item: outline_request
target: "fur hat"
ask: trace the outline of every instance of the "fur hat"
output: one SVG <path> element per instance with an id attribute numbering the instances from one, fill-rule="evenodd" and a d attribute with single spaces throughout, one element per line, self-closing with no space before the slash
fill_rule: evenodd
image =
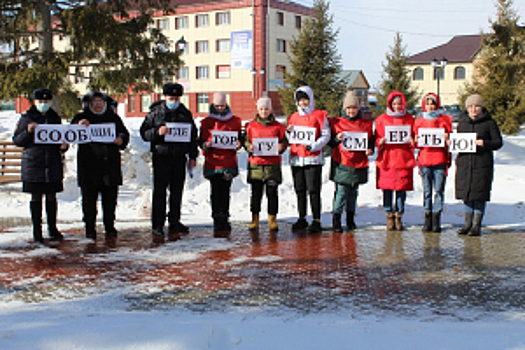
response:
<path id="1" fill-rule="evenodd" d="M 258 109 L 264 107 L 269 108 L 267 109 L 272 110 L 272 102 L 270 98 L 268 97 L 262 97 L 258 99 L 257 103 L 257 107 Z"/>
<path id="2" fill-rule="evenodd" d="M 36 100 L 51 100 L 53 97 L 51 90 L 45 88 L 41 88 L 33 91 L 33 99 Z"/>
<path id="3" fill-rule="evenodd" d="M 484 105 L 484 103 L 481 96 L 478 94 L 473 94 L 468 97 L 465 102 L 465 106 L 468 108 L 469 106 L 474 105 L 483 107 Z"/>
<path id="4" fill-rule="evenodd" d="M 216 105 L 227 105 L 227 101 L 226 94 L 222 92 L 216 92 L 213 97 L 213 104 Z"/>
<path id="5" fill-rule="evenodd" d="M 351 106 L 355 106 L 359 107 L 360 104 L 358 99 L 354 92 L 350 90 L 347 92 L 343 102 L 343 108 L 349 107 Z"/>
<path id="6" fill-rule="evenodd" d="M 184 91 L 182 84 L 169 82 L 169 83 L 164 84 L 163 89 L 163 95 L 170 96 L 182 96 Z"/>

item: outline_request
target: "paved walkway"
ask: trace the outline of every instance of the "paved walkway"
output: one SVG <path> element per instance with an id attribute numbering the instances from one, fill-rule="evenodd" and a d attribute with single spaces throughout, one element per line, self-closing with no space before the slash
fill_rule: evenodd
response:
<path id="1" fill-rule="evenodd" d="M 67 237 L 63 242 L 46 242 L 44 246 L 35 244 L 0 246 L 0 299 L 11 301 L 37 302 L 91 296 L 119 290 L 131 309 L 166 309 L 183 307 L 198 311 L 223 310 L 234 308 L 264 308 L 278 313 L 284 309 L 304 313 L 331 311 L 381 317 L 389 314 L 424 317 L 430 320 L 434 317 L 449 317 L 460 320 L 486 319 L 506 311 L 525 311 L 525 234 L 518 232 L 491 232 L 480 238 L 457 236 L 452 228 L 440 234 L 422 234 L 417 226 L 404 231 L 388 233 L 381 230 L 359 230 L 354 233 L 293 234 L 288 224 L 281 223 L 281 232 L 270 235 L 264 226 L 258 235 L 246 231 L 247 223 L 235 223 L 230 238 L 214 238 L 210 227 L 200 226 L 191 227 L 191 233 L 179 240 L 160 240 L 152 236 L 144 229 L 125 229 L 115 238 L 98 237 L 96 243 L 83 239 L 81 229 L 66 231 Z"/>

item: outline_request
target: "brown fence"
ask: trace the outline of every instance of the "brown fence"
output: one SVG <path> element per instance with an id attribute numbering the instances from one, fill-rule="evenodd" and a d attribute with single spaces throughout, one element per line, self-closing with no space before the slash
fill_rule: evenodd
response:
<path id="1" fill-rule="evenodd" d="M 0 141 L 0 184 L 11 182 L 21 181 L 21 161 L 23 148 L 15 146 L 12 142 L 8 141 Z"/>

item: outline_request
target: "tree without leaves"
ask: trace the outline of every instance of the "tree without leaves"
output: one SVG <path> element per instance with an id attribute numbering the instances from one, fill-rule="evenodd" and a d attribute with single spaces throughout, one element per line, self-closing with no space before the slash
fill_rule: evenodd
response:
<path id="1" fill-rule="evenodd" d="M 81 68 L 88 68 L 92 71 L 88 88 L 94 90 L 103 90 L 112 94 L 127 93 L 129 86 L 147 90 L 159 85 L 174 75 L 180 64 L 179 53 L 163 49 L 170 46 L 167 38 L 158 29 L 151 29 L 153 8 L 169 12 L 169 0 L 142 0 L 138 2 L 130 0 L 4 0 L 0 5 L 0 41 L 7 44 L 10 48 L 0 54 L 0 70 L 4 73 L 0 77 L 0 99 L 29 96 L 36 87 L 48 87 L 55 92 L 66 88 L 67 78 L 76 73 L 81 74 Z M 59 35 L 69 41 L 66 50 L 61 50 L 52 45 Z M 38 49 L 32 49 L 31 41 L 38 39 Z M 139 11 L 130 14 L 131 9 Z"/>
<path id="2" fill-rule="evenodd" d="M 497 21 L 490 21 L 492 32 L 483 37 L 479 60 L 475 64 L 476 74 L 471 85 L 467 85 L 461 98 L 463 102 L 471 93 L 478 93 L 482 96 L 486 107 L 498 124 L 503 133 L 510 134 L 515 134 L 520 131 L 520 126 L 525 120 L 525 28 L 517 25 L 519 18 L 512 8 L 513 0 L 498 0 L 496 5 L 497 11 Z"/>
<path id="3" fill-rule="evenodd" d="M 379 88 L 377 94 L 377 103 L 383 110 L 376 113 L 382 113 L 386 107 L 386 104 L 388 96 L 392 91 L 400 91 L 405 95 L 407 103 L 407 109 L 412 109 L 419 103 L 419 93 L 411 88 L 411 81 L 409 71 L 406 65 L 407 56 L 405 52 L 406 48 L 402 44 L 402 36 L 397 32 L 394 41 L 394 46 L 390 48 L 390 52 L 386 54 L 386 64 L 382 64 L 383 70 L 384 70 L 382 80 L 379 84 Z"/>
<path id="4" fill-rule="evenodd" d="M 298 87 L 306 85 L 310 86 L 314 92 L 316 108 L 326 110 L 333 116 L 339 115 L 342 97 L 345 91 L 345 85 L 342 79 L 338 78 L 338 74 L 341 70 L 340 57 L 337 53 L 336 40 L 338 33 L 332 30 L 333 16 L 328 14 L 329 4 L 323 0 L 316 0 L 313 7 L 314 17 L 304 21 L 303 27 L 298 36 L 290 44 L 290 54 L 288 58 L 290 62 L 292 73 L 286 72 L 286 79 L 289 86 L 280 89 L 281 101 L 287 116 L 296 111 L 294 92 Z"/>

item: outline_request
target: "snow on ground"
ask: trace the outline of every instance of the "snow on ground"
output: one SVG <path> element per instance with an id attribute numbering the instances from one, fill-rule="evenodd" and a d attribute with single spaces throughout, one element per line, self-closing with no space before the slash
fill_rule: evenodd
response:
<path id="1" fill-rule="evenodd" d="M 498 321 L 467 322 L 449 321 L 445 318 L 426 321 L 398 318 L 389 318 L 378 321 L 372 316 L 337 313 L 302 315 L 284 313 L 275 315 L 252 309 L 243 312 L 207 313 L 201 314 L 183 310 L 151 311 L 130 311 L 121 297 L 126 291 L 119 290 L 101 295 L 30 304 L 19 301 L 3 302 L 0 307 L 0 348 L 5 349 L 298 349 L 475 349 L 525 349 L 524 313 L 503 314 Z M 525 148 L 525 131 L 516 136 L 505 137 L 504 147 L 496 153 L 496 169 L 492 201 L 488 206 L 485 224 L 489 230 L 525 230 L 525 207 L 523 202 L 525 159 L 522 155 Z M 130 145 L 124 153 L 124 184 L 120 193 L 117 216 L 117 228 L 148 227 L 151 191 L 151 175 L 148 150 L 149 145 L 141 140 L 138 130 L 142 119 L 124 120 L 132 135 Z M 28 194 L 21 193 L 21 183 L 0 186 L 0 219 L 21 222 L 20 226 L 0 235 L 1 257 L 10 257 L 6 247 L 19 248 L 32 247 L 28 225 Z M 210 224 L 209 185 L 202 175 L 203 158 L 199 158 L 199 165 L 192 178 L 187 179 L 183 208 L 183 222 L 190 224 Z M 79 190 L 76 184 L 76 150 L 73 146 L 66 154 L 65 191 L 59 195 L 59 229 L 82 228 Z M 381 205 L 381 192 L 375 189 L 375 170 L 371 162 L 369 183 L 360 188 L 356 221 L 360 227 L 384 227 L 384 216 Z M 210 242 L 197 241 L 180 241 L 177 248 L 161 249 L 141 259 L 163 259 L 169 263 L 197 259 L 201 252 L 227 248 L 230 243 L 220 241 Z M 246 182 L 247 153 L 241 152 L 238 157 L 242 174 L 233 181 L 231 207 L 232 221 L 249 221 L 249 187 Z M 294 221 L 296 217 L 295 198 L 289 166 L 283 165 L 284 182 L 280 187 L 280 220 Z M 451 167 L 446 189 L 446 207 L 443 219 L 444 226 L 462 223 L 462 203 L 454 199 L 454 167 Z M 422 225 L 422 183 L 416 178 L 416 189 L 408 195 L 405 221 L 410 225 Z M 328 179 L 329 166 L 325 166 L 323 176 L 323 224 L 330 227 L 333 186 Z M 0 139 L 10 139 L 18 117 L 12 112 L 0 112 Z M 60 253 L 51 247 L 32 249 L 31 254 L 46 256 Z M 129 261 L 135 253 L 121 250 L 114 256 L 107 255 L 108 263 L 124 254 Z M 237 264 L 238 259 L 226 263 Z M 0 294 L 5 292 L 0 284 Z"/>

